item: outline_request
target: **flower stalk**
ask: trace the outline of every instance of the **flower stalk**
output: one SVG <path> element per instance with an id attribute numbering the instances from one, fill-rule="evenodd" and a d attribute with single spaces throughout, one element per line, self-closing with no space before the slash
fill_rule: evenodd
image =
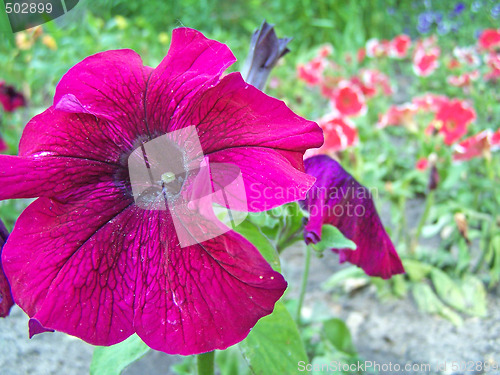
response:
<path id="1" fill-rule="evenodd" d="M 214 351 L 210 351 L 210 352 L 199 354 L 197 356 L 197 365 L 198 375 L 213 375 L 214 373 Z"/>
<path id="2" fill-rule="evenodd" d="M 304 266 L 301 285 L 298 303 L 297 307 L 296 318 L 297 325 L 300 326 L 301 322 L 301 314 L 302 306 L 304 301 L 307 285 L 309 275 L 311 255 L 311 249 L 309 245 L 306 245 L 306 250 Z"/>

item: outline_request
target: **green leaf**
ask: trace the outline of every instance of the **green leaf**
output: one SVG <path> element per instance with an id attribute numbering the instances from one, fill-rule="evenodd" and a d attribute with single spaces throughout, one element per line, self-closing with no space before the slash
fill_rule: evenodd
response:
<path id="1" fill-rule="evenodd" d="M 400 275 L 395 275 L 391 278 L 392 286 L 393 291 L 395 295 L 399 297 L 403 297 L 406 296 L 408 287 L 407 286 L 407 282 L 405 279 L 404 275 L 398 274 Z"/>
<path id="2" fill-rule="evenodd" d="M 476 277 L 471 275 L 467 275 L 462 282 L 462 288 L 463 294 L 465 298 L 466 304 L 466 312 L 472 315 L 476 316 L 483 317 L 487 315 L 487 294 L 483 283 Z"/>
<path id="3" fill-rule="evenodd" d="M 252 330 L 246 339 L 239 344 L 240 349 L 244 357 L 248 362 L 253 373 L 259 375 L 296 374 L 298 367 L 298 362 L 303 361 L 308 364 L 309 361 L 295 322 L 282 302 L 278 301 L 272 314 L 261 319 Z M 302 372 L 305 374 L 309 372 Z"/>
<path id="4" fill-rule="evenodd" d="M 404 268 L 411 281 L 418 282 L 422 281 L 426 277 L 428 276 L 431 271 L 433 267 L 426 263 L 411 259 L 404 259 L 403 262 Z"/>
<path id="5" fill-rule="evenodd" d="M 339 351 L 347 354 L 352 356 L 356 354 L 356 350 L 353 344 L 350 332 L 343 320 L 337 318 L 333 318 L 323 322 L 323 327 L 322 334 L 326 340 L 327 340 Z"/>
<path id="6" fill-rule="evenodd" d="M 328 224 L 322 225 L 321 237 L 321 241 L 312 246 L 319 251 L 324 251 L 328 249 L 347 249 L 356 250 L 356 244 L 352 241 L 348 239 L 335 227 Z"/>
<path id="7" fill-rule="evenodd" d="M 115 345 L 107 347 L 95 347 L 90 367 L 90 375 L 119 375 L 126 367 L 140 358 L 147 353 L 150 349 L 138 336 L 134 334 L 124 341 Z"/>
<path id="8" fill-rule="evenodd" d="M 328 280 L 323 283 L 322 288 L 325 290 L 329 290 L 333 289 L 339 285 L 339 284 L 348 279 L 369 278 L 362 269 L 355 266 L 351 266 L 334 273 Z"/>
<path id="9" fill-rule="evenodd" d="M 418 283 L 413 286 L 412 293 L 413 291 L 413 296 L 420 310 L 429 313 L 434 314 L 438 314 L 445 318 L 449 320 L 454 324 L 458 326 L 462 325 L 463 322 L 461 317 L 455 312 L 446 306 L 444 304 L 435 294 L 430 286 L 422 283 Z"/>
<path id="10" fill-rule="evenodd" d="M 257 226 L 248 220 L 245 220 L 233 229 L 240 234 L 253 244 L 260 252 L 262 255 L 269 263 L 274 270 L 281 273 L 281 268 L 279 256 L 278 252 L 270 241 L 260 230 Z"/>
<path id="11" fill-rule="evenodd" d="M 465 298 L 461 289 L 454 280 L 450 278 L 447 274 L 439 269 L 435 268 L 431 272 L 431 278 L 435 289 L 437 294 L 445 303 L 454 308 L 463 312 L 466 308 Z"/>

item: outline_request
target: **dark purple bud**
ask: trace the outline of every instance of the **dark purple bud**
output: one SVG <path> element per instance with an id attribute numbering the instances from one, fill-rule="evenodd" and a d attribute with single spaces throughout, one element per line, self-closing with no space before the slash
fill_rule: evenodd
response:
<path id="1" fill-rule="evenodd" d="M 435 165 L 433 165 L 431 169 L 430 174 L 428 186 L 428 188 L 431 192 L 432 191 L 436 189 L 439 183 L 440 177 L 437 169 Z"/>
<path id="2" fill-rule="evenodd" d="M 276 34 L 274 30 L 274 25 L 271 25 L 264 21 L 259 29 L 254 32 L 251 42 L 249 52 L 241 73 L 246 82 L 261 90 L 263 89 L 265 85 L 270 72 L 280 58 L 290 51 L 287 47 L 292 38 L 277 38 Z"/>

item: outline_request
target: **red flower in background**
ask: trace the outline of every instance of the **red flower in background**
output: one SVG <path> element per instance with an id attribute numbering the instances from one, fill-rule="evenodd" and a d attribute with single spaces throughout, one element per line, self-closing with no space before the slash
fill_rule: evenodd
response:
<path id="1" fill-rule="evenodd" d="M 473 66 L 476 67 L 480 65 L 480 58 L 477 52 L 475 47 L 471 46 L 467 47 L 462 47 L 456 46 L 453 50 L 453 54 L 457 59 L 459 63 L 469 66 Z"/>
<path id="2" fill-rule="evenodd" d="M 417 161 L 415 166 L 417 170 L 422 171 L 426 170 L 429 166 L 429 161 L 427 158 L 423 157 L 424 158 L 421 158 Z"/>
<path id="3" fill-rule="evenodd" d="M 439 65 L 438 59 L 440 55 L 440 49 L 435 49 L 429 52 L 419 51 L 415 53 L 413 60 L 413 69 L 415 74 L 419 76 L 424 77 L 431 75 L 435 71 Z"/>
<path id="4" fill-rule="evenodd" d="M 412 99 L 412 103 L 416 105 L 419 110 L 426 111 L 436 112 L 440 109 L 443 104 L 448 102 L 450 100 L 445 96 L 431 93 L 427 93 L 423 95 L 416 97 Z"/>
<path id="5" fill-rule="evenodd" d="M 431 37 L 418 41 L 416 45 L 413 57 L 413 69 L 415 74 L 419 76 L 425 77 L 430 75 L 436 70 L 439 65 L 439 61 L 438 60 L 441 53 L 441 49 L 437 46 L 435 37 Z"/>
<path id="6" fill-rule="evenodd" d="M 473 81 L 476 81 L 479 77 L 479 70 L 475 70 L 471 72 L 463 73 L 462 75 L 456 76 L 448 76 L 447 81 L 450 85 L 457 87 L 468 87 L 471 85 Z"/>
<path id="7" fill-rule="evenodd" d="M 491 138 L 491 142 L 492 150 L 496 150 L 500 148 L 500 127 L 497 131 L 492 134 Z"/>
<path id="8" fill-rule="evenodd" d="M 389 48 L 389 41 L 385 40 L 380 41 L 376 38 L 372 38 L 367 41 L 365 47 L 366 55 L 369 57 L 380 57 L 387 56 Z"/>
<path id="9" fill-rule="evenodd" d="M 337 152 L 335 151 L 341 151 L 358 143 L 358 133 L 354 123 L 350 120 L 335 113 L 331 113 L 326 115 L 317 122 L 323 130 L 325 138 L 325 144 L 319 149 L 321 150 Z"/>
<path id="10" fill-rule="evenodd" d="M 475 120 L 476 116 L 474 109 L 469 106 L 466 102 L 458 99 L 453 99 L 442 104 L 437 113 L 433 122 L 429 127 L 429 131 L 435 130 L 444 135 L 444 141 L 448 146 L 454 143 L 467 133 L 468 126 Z"/>
<path id="11" fill-rule="evenodd" d="M 362 69 L 357 76 L 352 77 L 349 81 L 356 85 L 361 89 L 364 96 L 368 98 L 375 96 L 379 92 L 383 93 L 383 94 L 388 96 L 392 94 L 392 89 L 389 78 L 384 74 L 377 70 L 373 69 Z"/>
<path id="12" fill-rule="evenodd" d="M 341 81 L 338 86 L 338 87 L 333 93 L 331 98 L 333 107 L 343 116 L 356 116 L 364 114 L 366 111 L 366 107 L 365 98 L 362 92 L 358 86 L 348 81 Z"/>
<path id="13" fill-rule="evenodd" d="M 26 105 L 26 101 L 22 93 L 18 92 L 13 86 L 7 85 L 2 81 L 0 81 L 0 103 L 2 104 L 3 108 L 6 112 L 12 112 L 18 108 Z"/>
<path id="14" fill-rule="evenodd" d="M 486 73 L 484 77 L 485 81 L 491 80 L 495 80 L 499 78 L 500 76 L 500 53 L 492 52 L 490 52 L 486 58 L 485 60 L 487 65 L 490 69 L 490 72 Z"/>
<path id="15" fill-rule="evenodd" d="M 323 73 L 327 65 L 327 61 L 322 57 L 315 57 L 310 61 L 305 64 L 299 64 L 297 67 L 297 72 L 298 78 L 306 82 L 307 84 L 312 86 L 317 85 L 321 82 L 323 77 Z"/>
<path id="16" fill-rule="evenodd" d="M 498 48 L 500 48 L 500 30 L 492 29 L 487 29 L 483 31 L 478 39 L 478 44 L 479 48 L 484 49 L 482 50 L 492 51 Z"/>
<path id="17" fill-rule="evenodd" d="M 379 128 L 383 128 L 387 126 L 393 126 L 402 125 L 406 126 L 413 127 L 414 123 L 414 116 L 419 110 L 418 106 L 412 103 L 406 103 L 401 105 L 395 105 L 391 106 L 387 112 L 379 116 L 379 120 L 377 125 Z"/>
<path id="18" fill-rule="evenodd" d="M 487 129 L 456 144 L 453 149 L 454 150 L 453 159 L 459 161 L 469 160 L 473 158 L 487 155 L 490 152 L 500 148 L 500 128 L 495 133 L 491 129 Z"/>
<path id="19" fill-rule="evenodd" d="M 402 58 L 406 57 L 409 49 L 411 45 L 411 40 L 409 36 L 403 34 L 398 36 L 397 36 L 389 42 L 388 49 L 388 53 L 390 57 L 397 58 Z"/>

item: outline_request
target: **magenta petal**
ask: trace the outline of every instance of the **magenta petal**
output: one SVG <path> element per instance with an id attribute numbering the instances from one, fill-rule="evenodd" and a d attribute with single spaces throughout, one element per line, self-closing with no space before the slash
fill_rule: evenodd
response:
<path id="1" fill-rule="evenodd" d="M 11 282 L 12 292 L 17 303 L 30 317 L 36 319 L 44 328 L 59 330 L 79 337 L 94 345 L 108 345 L 122 341 L 133 333 L 132 325 L 137 256 L 133 251 L 138 246 L 136 237 L 128 235 L 120 230 L 123 224 L 135 220 L 135 212 L 128 211 L 129 203 L 112 196 L 95 195 L 87 198 L 94 203 L 90 206 L 86 200 L 70 204 L 61 204 L 46 198 L 40 198 L 30 205 L 20 216 L 8 242 L 4 248 L 3 260 L 6 274 Z"/>
<path id="2" fill-rule="evenodd" d="M 180 248 L 170 225 L 159 218 L 168 214 L 156 210 L 157 216 L 154 220 L 161 224 L 157 230 L 148 235 L 147 252 L 143 253 L 144 260 L 141 264 L 139 297 L 136 307 L 135 326 L 138 334 L 151 348 L 171 354 L 181 354 L 186 355 L 218 349 L 224 349 L 244 339 L 255 324 L 260 318 L 271 313 L 275 303 L 281 296 L 286 288 L 286 283 L 281 275 L 273 270 L 260 254 L 257 249 L 241 236 L 232 231 L 216 238 L 197 245 Z"/>
<path id="3" fill-rule="evenodd" d="M 321 238 L 321 228 L 323 224 L 330 224 L 336 227 L 349 239 L 356 243 L 357 249 L 354 251 L 346 249 L 333 249 L 339 252 L 340 262 L 347 261 L 360 267 L 369 275 L 388 278 L 395 274 L 404 273 L 404 269 L 397 253 L 379 218 L 369 190 L 360 184 L 340 166 L 338 162 L 325 155 L 318 155 L 305 160 L 306 172 L 317 178 L 315 185 L 308 193 L 308 197 L 304 203 L 305 208 L 310 212 L 310 217 L 305 229 L 305 239 L 307 243 L 317 243 Z"/>
<path id="4" fill-rule="evenodd" d="M 70 69 L 63 77 L 57 86 L 54 101 L 55 108 L 66 112 L 91 114 L 106 120 L 113 124 L 128 140 L 134 140 L 138 134 L 148 135 L 149 131 L 145 119 L 145 99 L 146 83 L 153 69 L 143 66 L 141 57 L 134 51 L 125 49 L 102 52 L 88 57 Z"/>
<path id="5" fill-rule="evenodd" d="M 132 149 L 134 139 L 125 139 L 121 128 L 92 115 L 77 113 L 69 113 L 57 110 L 52 106 L 45 111 L 31 119 L 24 129 L 19 148 L 19 156 L 33 156 L 37 154 L 47 154 L 57 156 L 68 156 L 101 161 L 108 163 L 122 163 L 123 150 Z"/>
<path id="6" fill-rule="evenodd" d="M 247 197 L 248 211 L 257 212 L 271 209 L 280 205 L 305 198 L 308 190 L 313 186 L 315 179 L 309 175 L 302 172 L 298 169 L 302 163 L 302 154 L 281 152 L 275 149 L 260 147 L 236 147 L 212 153 L 209 158 L 211 163 L 233 163 L 240 168 L 245 186 Z M 214 180 L 221 186 L 227 186 L 231 181 L 232 175 L 220 173 L 216 168 L 212 170 Z"/>
<path id="7" fill-rule="evenodd" d="M 8 236 L 8 232 L 4 225 L 0 219 L 0 317 L 5 317 L 9 315 L 10 310 L 14 303 L 13 300 L 9 283 L 4 273 L 1 259 L 3 247 L 6 241 Z"/>
<path id="8" fill-rule="evenodd" d="M 195 30 L 187 28 L 178 28 L 173 31 L 171 44 L 167 55 L 152 74 L 148 83 L 147 98 L 147 121 L 154 133 L 160 134 L 178 129 L 180 127 L 176 120 L 178 113 L 182 113 L 185 108 L 192 105 L 192 100 L 199 92 L 203 92 L 217 83 L 221 75 L 236 59 L 227 46 L 214 40 L 207 39 L 203 34 Z"/>
<path id="9" fill-rule="evenodd" d="M 113 190 L 118 188 L 113 179 L 113 175 L 116 171 L 116 166 L 101 162 L 78 158 L 45 156 L 23 157 L 4 155 L 0 155 L 0 199 L 28 198 L 44 196 L 56 197 L 61 200 L 77 197 L 87 192 Z"/>
<path id="10" fill-rule="evenodd" d="M 28 323 L 29 332 L 29 336 L 30 340 L 35 335 L 47 332 L 54 332 L 54 330 L 43 327 L 40 322 L 36 319 L 31 318 Z"/>
<path id="11" fill-rule="evenodd" d="M 297 153 L 304 153 L 307 149 L 320 147 L 323 143 L 323 132 L 316 123 L 305 119 L 295 114 L 281 101 L 268 96 L 252 86 L 245 83 L 239 73 L 232 73 L 227 76 L 216 86 L 207 91 L 197 100 L 193 101 L 179 120 L 187 125 L 196 124 L 204 153 L 209 154 L 220 150 L 251 146 L 272 148 L 283 150 L 292 150 Z M 219 133 L 217 137 L 211 136 L 215 132 Z"/>

